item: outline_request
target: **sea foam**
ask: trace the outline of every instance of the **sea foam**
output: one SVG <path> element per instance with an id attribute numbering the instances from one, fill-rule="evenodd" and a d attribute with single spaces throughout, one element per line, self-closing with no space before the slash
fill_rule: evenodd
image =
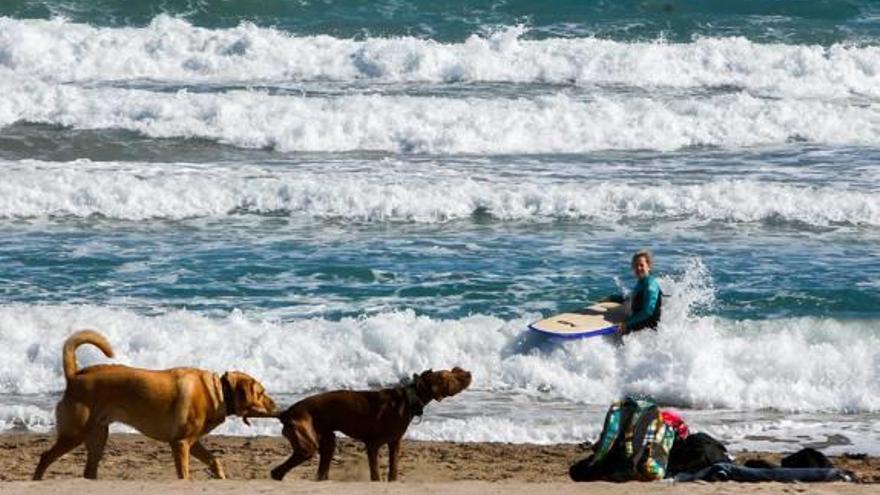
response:
<path id="1" fill-rule="evenodd" d="M 274 393 L 297 394 L 336 388 L 356 388 L 392 384 L 416 371 L 462 366 L 474 372 L 473 389 L 602 405 L 625 392 L 649 393 L 662 401 L 698 409 L 711 408 L 763 410 L 863 412 L 880 410 L 877 374 L 880 348 L 874 321 L 845 321 L 811 318 L 747 321 L 692 316 L 696 307 L 711 305 L 713 292 L 705 269 L 698 262 L 679 278 L 663 277 L 664 290 L 677 295 L 669 299 L 659 331 L 631 335 L 621 349 L 604 340 L 582 340 L 547 346 L 523 331 L 527 323 L 541 315 L 505 320 L 489 315 L 475 315 L 455 320 L 436 320 L 409 310 L 333 321 L 319 318 L 281 322 L 235 311 L 221 319 L 178 310 L 147 317 L 128 310 L 96 306 L 40 305 L 8 305 L 0 308 L 0 394 L 45 394 L 60 391 L 64 383 L 59 362 L 62 341 L 75 329 L 94 328 L 105 334 L 117 353 L 116 361 L 149 369 L 188 365 L 217 370 L 238 369 L 253 373 Z M 81 366 L 106 361 L 95 348 L 85 347 L 79 352 Z"/>
<path id="2" fill-rule="evenodd" d="M 248 214 L 288 215 L 312 219 L 342 219 L 355 221 L 436 223 L 470 218 L 477 213 L 505 221 L 581 220 L 602 224 L 615 224 L 622 221 L 669 221 L 694 225 L 709 222 L 790 222 L 816 226 L 841 225 L 880 226 L 880 198 L 876 192 L 842 189 L 842 185 L 808 186 L 750 179 L 727 179 L 695 184 L 637 183 L 626 177 L 611 178 L 610 173 L 573 179 L 534 174 L 525 182 L 515 169 L 502 174 L 489 167 L 480 171 L 447 167 L 388 166 L 361 170 L 272 165 L 242 165 L 74 161 L 58 163 L 28 160 L 1 162 L 5 179 L 0 185 L 0 218 L 88 217 L 93 215 L 122 220 L 198 218 Z"/>
<path id="3" fill-rule="evenodd" d="M 0 72 L 52 81 L 119 81 L 136 79 L 179 82 L 296 81 L 455 82 L 501 82 L 591 85 L 596 84 L 654 88 L 661 85 L 682 88 L 732 86 L 779 96 L 880 96 L 880 48 L 873 46 L 812 46 L 756 43 L 743 38 L 702 38 L 690 43 L 644 42 L 622 42 L 590 38 L 523 39 L 526 27 L 508 27 L 488 36 L 475 35 L 460 43 L 444 43 L 418 38 L 370 38 L 360 41 L 322 36 L 301 36 L 248 23 L 224 30 L 195 27 L 181 19 L 160 14 L 147 27 L 107 28 L 73 23 L 58 19 L 49 21 L 0 18 Z"/>
<path id="4" fill-rule="evenodd" d="M 880 132 L 880 107 L 810 99 L 767 99 L 739 93 L 670 100 L 642 97 L 605 95 L 586 100 L 563 93 L 532 98 L 459 98 L 388 95 L 351 95 L 336 97 L 311 97 L 239 90 L 217 93 L 193 93 L 183 90 L 173 93 L 113 88 L 84 88 L 25 80 L 7 79 L 0 82 L 0 125 L 25 122 L 59 125 L 79 129 L 117 129 L 135 131 L 154 138 L 204 138 L 240 147 L 272 149 L 282 151 L 340 151 L 363 150 L 415 153 L 477 153 L 481 154 L 536 153 L 571 153 L 601 150 L 674 150 L 689 147 L 737 147 L 783 145 L 793 141 L 839 145 L 874 145 Z"/>

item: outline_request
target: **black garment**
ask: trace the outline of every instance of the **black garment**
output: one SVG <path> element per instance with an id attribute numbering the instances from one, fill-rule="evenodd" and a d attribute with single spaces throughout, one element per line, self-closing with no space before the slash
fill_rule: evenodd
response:
<path id="1" fill-rule="evenodd" d="M 834 466 L 828 458 L 818 450 L 809 447 L 804 448 L 793 454 L 787 456 L 781 460 L 781 467 L 790 468 L 833 468 Z M 750 468 L 776 468 L 780 466 L 761 459 L 750 459 L 743 464 Z"/>
<path id="2" fill-rule="evenodd" d="M 594 463 L 594 454 L 576 463 L 570 467 L 569 474 L 572 480 L 576 482 L 603 481 L 623 482 L 632 480 L 632 472 L 631 467 L 632 461 L 623 454 L 622 449 L 615 448 L 600 462 Z"/>
<path id="3" fill-rule="evenodd" d="M 830 460 L 818 450 L 808 447 L 786 457 L 781 460 L 782 467 L 791 468 L 830 468 L 834 467 Z"/>
<path id="4" fill-rule="evenodd" d="M 671 449 L 667 469 L 667 476 L 674 476 L 682 472 L 693 473 L 717 463 L 728 463 L 734 461 L 728 454 L 726 448 L 721 442 L 702 432 L 689 434 L 684 440 L 677 437 Z"/>
<path id="5" fill-rule="evenodd" d="M 706 481 L 769 482 L 818 482 L 841 481 L 853 481 L 851 474 L 843 470 L 831 468 L 751 468 L 730 463 L 717 463 L 696 473 L 681 473 L 675 477 L 675 481 L 680 482 L 701 480 Z"/>

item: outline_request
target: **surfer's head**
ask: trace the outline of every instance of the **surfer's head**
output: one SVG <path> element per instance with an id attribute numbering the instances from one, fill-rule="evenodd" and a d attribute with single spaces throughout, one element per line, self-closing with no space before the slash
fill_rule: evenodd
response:
<path id="1" fill-rule="evenodd" d="M 651 253 L 647 250 L 641 250 L 632 256 L 631 266 L 636 278 L 640 280 L 649 275 L 653 265 L 653 261 Z"/>

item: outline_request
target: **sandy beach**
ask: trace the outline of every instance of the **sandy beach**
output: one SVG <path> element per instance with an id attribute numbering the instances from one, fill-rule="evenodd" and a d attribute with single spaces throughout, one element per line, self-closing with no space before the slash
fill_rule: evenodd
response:
<path id="1" fill-rule="evenodd" d="M 289 447 L 282 439 L 274 437 L 249 438 L 217 436 L 207 437 L 205 445 L 220 456 L 229 477 L 226 481 L 211 480 L 207 469 L 194 461 L 194 482 L 177 482 L 168 446 L 138 435 L 112 434 L 99 473 L 100 483 L 80 479 L 86 452 L 80 447 L 50 467 L 46 482 L 28 482 L 39 455 L 53 440 L 52 436 L 37 434 L 0 434 L 0 489 L 4 493 L 70 493 L 86 490 L 93 494 L 159 492 L 166 493 L 331 493 L 531 493 L 536 492 L 617 494 L 649 491 L 659 493 L 880 493 L 880 462 L 875 458 L 833 457 L 835 465 L 853 471 L 862 484 L 766 484 L 698 483 L 676 484 L 666 482 L 649 484 L 571 483 L 567 476 L 568 465 L 585 455 L 583 447 L 575 444 L 541 445 L 492 443 L 405 442 L 401 468 L 401 483 L 369 483 L 366 459 L 361 446 L 347 439 L 340 439 L 327 484 L 313 482 L 316 466 L 315 459 L 295 469 L 281 484 L 268 479 L 268 470 L 289 455 Z M 737 461 L 758 458 L 778 462 L 780 453 L 737 452 Z"/>

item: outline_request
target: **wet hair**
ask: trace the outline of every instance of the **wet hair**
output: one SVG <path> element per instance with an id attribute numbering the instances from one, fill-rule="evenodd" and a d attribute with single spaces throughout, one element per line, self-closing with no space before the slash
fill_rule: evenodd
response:
<path id="1" fill-rule="evenodd" d="M 653 258 L 651 252 L 645 249 L 646 250 L 641 250 L 634 254 L 631 260 L 631 266 L 634 266 L 637 262 L 639 258 L 644 258 L 648 264 L 649 268 L 653 268 Z"/>

